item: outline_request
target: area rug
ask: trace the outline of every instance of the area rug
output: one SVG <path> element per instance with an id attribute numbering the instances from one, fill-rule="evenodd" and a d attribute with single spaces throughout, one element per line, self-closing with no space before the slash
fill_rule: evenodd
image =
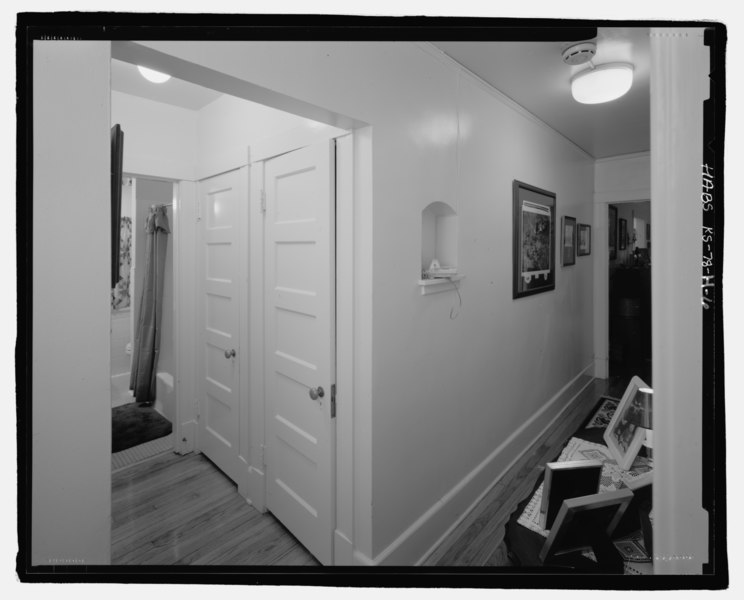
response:
<path id="1" fill-rule="evenodd" d="M 172 424 L 153 408 L 149 406 L 143 406 L 135 402 L 112 408 L 112 452 L 118 452 L 159 438 L 170 434 L 172 430 Z"/>
<path id="2" fill-rule="evenodd" d="M 599 407 L 587 423 L 586 428 L 606 428 L 609 424 L 619 403 L 619 399 L 608 397 L 610 396 L 602 396 L 600 399 L 600 403 Z"/>

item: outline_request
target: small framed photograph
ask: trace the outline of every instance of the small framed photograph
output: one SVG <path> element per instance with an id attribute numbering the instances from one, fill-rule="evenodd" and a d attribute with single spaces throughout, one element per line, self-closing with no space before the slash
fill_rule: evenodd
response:
<path id="1" fill-rule="evenodd" d="M 562 219 L 562 265 L 565 266 L 574 265 L 576 261 L 576 219 L 565 215 Z"/>
<path id="2" fill-rule="evenodd" d="M 608 210 L 608 235 L 610 255 L 610 260 L 615 260 L 617 256 L 617 207 L 609 205 Z"/>
<path id="3" fill-rule="evenodd" d="M 577 233 L 578 235 L 577 256 L 586 256 L 591 254 L 591 226 L 587 224 L 578 224 Z"/>
<path id="4" fill-rule="evenodd" d="M 619 250 L 625 250 L 627 247 L 627 220 L 620 217 L 619 222 Z"/>
<path id="5" fill-rule="evenodd" d="M 556 194 L 515 180 L 513 184 L 513 299 L 553 290 L 555 287 L 555 245 Z"/>
<path id="6" fill-rule="evenodd" d="M 550 530 L 564 500 L 576 497 L 598 493 L 603 463 L 598 460 L 576 460 L 574 461 L 552 462 L 547 463 L 545 471 L 539 521 L 541 528 Z"/>
<path id="7" fill-rule="evenodd" d="M 624 470 L 629 470 L 643 443 L 645 436 L 645 430 L 638 425 L 639 419 L 633 417 L 633 413 L 638 410 L 633 401 L 639 388 L 645 388 L 650 387 L 638 377 L 634 376 L 631 380 L 603 436 L 605 442 L 619 467 Z"/>
<path id="8" fill-rule="evenodd" d="M 562 504 L 549 535 L 539 554 L 539 558 L 542 563 L 553 556 L 570 552 L 590 549 L 597 532 L 601 531 L 610 539 L 633 497 L 633 493 L 626 487 L 616 491 L 599 493 L 566 500 Z"/>

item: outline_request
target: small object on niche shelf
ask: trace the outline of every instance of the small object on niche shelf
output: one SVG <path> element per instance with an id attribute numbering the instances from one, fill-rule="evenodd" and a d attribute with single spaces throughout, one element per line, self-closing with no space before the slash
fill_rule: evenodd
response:
<path id="1" fill-rule="evenodd" d="M 446 266 L 442 267 L 437 259 L 433 259 L 427 272 L 428 278 L 432 279 L 443 278 L 448 278 L 457 275 L 457 267 Z"/>

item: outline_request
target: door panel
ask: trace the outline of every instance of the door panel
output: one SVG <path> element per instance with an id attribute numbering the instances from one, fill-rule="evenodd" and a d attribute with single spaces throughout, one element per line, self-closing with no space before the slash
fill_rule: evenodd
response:
<path id="1" fill-rule="evenodd" d="M 334 142 L 323 142 L 265 161 L 264 180 L 266 198 L 265 259 L 266 390 L 267 506 L 324 565 L 332 562 L 334 515 L 334 432 L 331 414 L 331 386 L 335 380 L 335 347 Z M 324 395 L 313 400 L 309 390 L 323 387 Z"/>
<path id="2" fill-rule="evenodd" d="M 199 302 L 198 384 L 199 402 L 199 449 L 236 483 L 240 482 L 245 470 L 239 458 L 240 423 L 239 382 L 240 373 L 238 356 L 239 348 L 239 244 L 241 203 L 248 202 L 244 183 L 245 169 L 240 169 L 204 180 L 199 183 L 199 198 L 201 210 L 198 276 Z"/>

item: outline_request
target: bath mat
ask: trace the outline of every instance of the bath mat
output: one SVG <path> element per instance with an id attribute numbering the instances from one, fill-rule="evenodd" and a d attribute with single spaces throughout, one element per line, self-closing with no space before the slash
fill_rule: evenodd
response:
<path id="1" fill-rule="evenodd" d="M 600 399 L 601 404 L 589 420 L 585 428 L 606 428 L 609 424 L 619 403 L 619 399 L 614 398 L 607 396 L 602 396 Z"/>
<path id="2" fill-rule="evenodd" d="M 172 430 L 172 424 L 153 408 L 148 406 L 143 406 L 135 402 L 112 408 L 112 452 L 118 452 L 170 434 Z"/>

